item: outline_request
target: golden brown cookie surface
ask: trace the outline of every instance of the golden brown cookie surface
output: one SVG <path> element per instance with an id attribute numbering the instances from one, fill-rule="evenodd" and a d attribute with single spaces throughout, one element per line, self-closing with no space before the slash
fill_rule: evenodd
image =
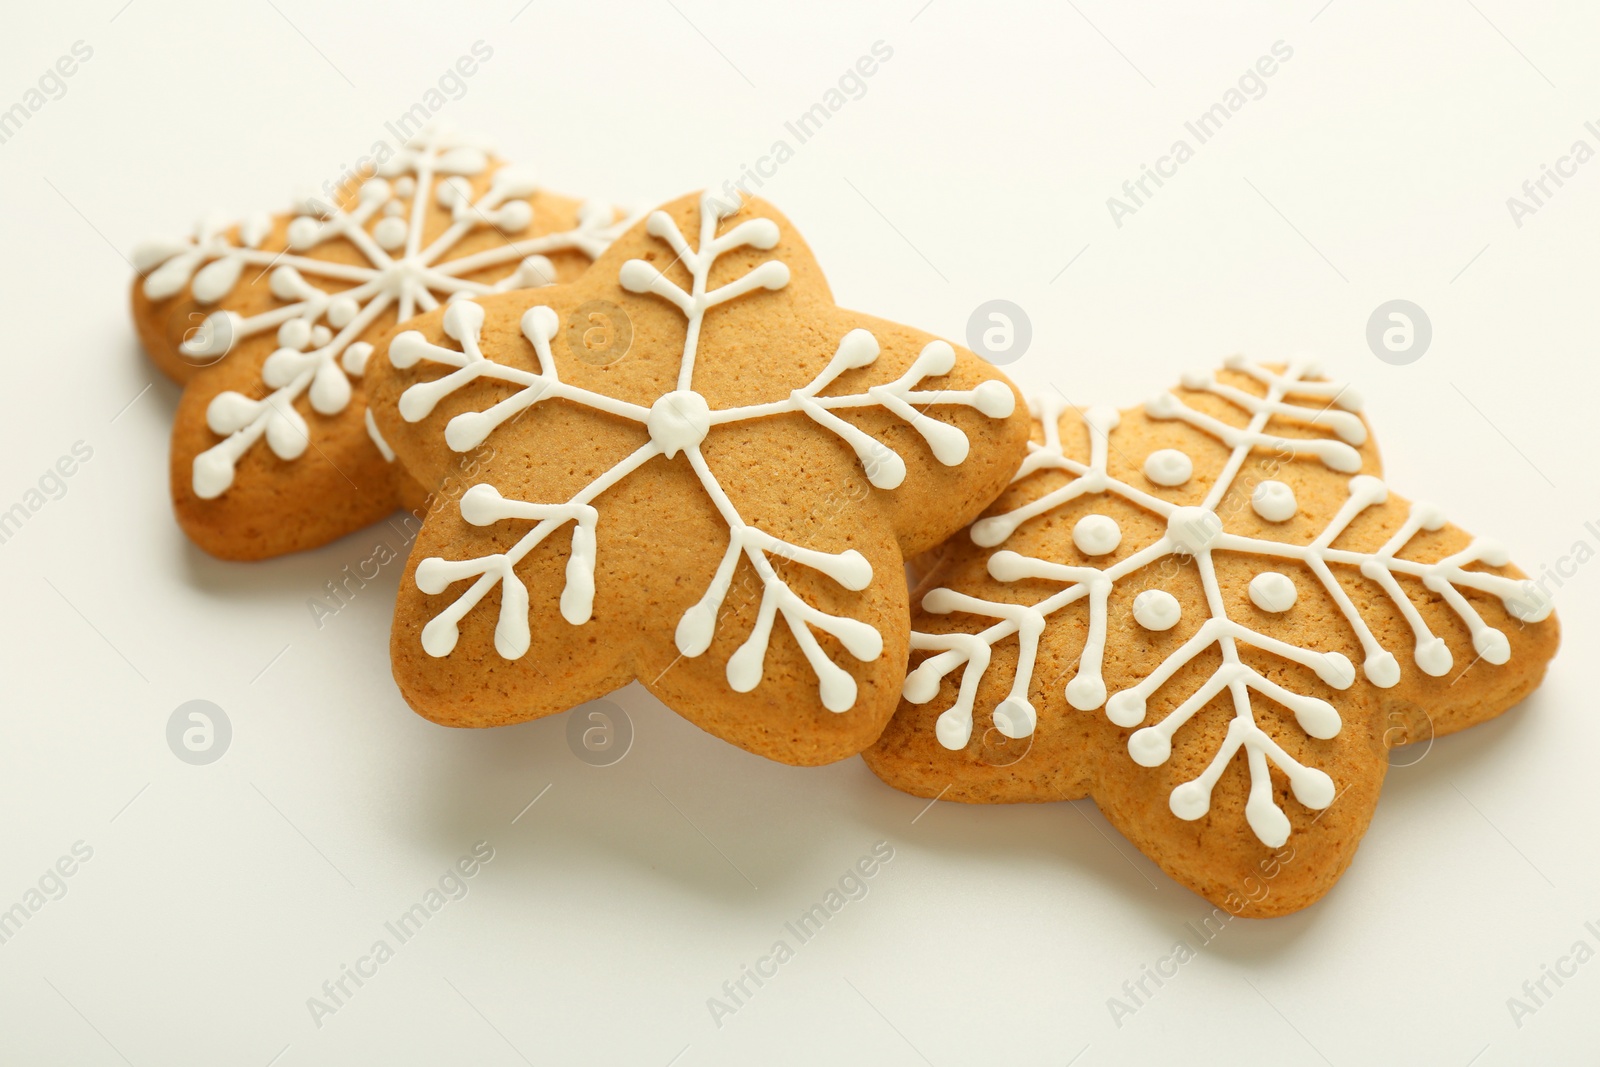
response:
<path id="1" fill-rule="evenodd" d="M 499 162 L 475 141 L 431 132 L 323 198 L 307 196 L 288 215 L 256 215 L 234 226 L 206 219 L 188 241 L 151 243 L 138 250 L 132 306 L 137 331 L 153 363 L 186 386 L 173 427 L 170 487 L 179 524 L 197 545 L 224 559 L 259 559 L 320 545 L 377 520 L 417 494 L 371 436 L 361 375 L 373 341 L 397 322 L 437 306 L 455 292 L 479 293 L 575 279 L 615 235 L 613 209 L 541 192 L 526 172 Z"/>
<path id="2" fill-rule="evenodd" d="M 1237 914 L 1264 916 L 1296 911 L 1324 895 L 1348 864 L 1370 821 L 1393 745 L 1463 729 L 1507 710 L 1537 685 L 1559 639 L 1548 601 L 1508 561 L 1504 548 L 1447 524 L 1439 508 L 1401 500 L 1382 483 L 1376 449 L 1351 393 L 1299 364 L 1280 370 L 1233 358 L 1220 373 L 1185 376 L 1184 386 L 1128 411 L 1041 402 L 1031 451 L 1011 488 L 967 534 L 956 537 L 914 596 L 914 665 L 900 712 L 865 758 L 879 777 L 913 794 L 984 804 L 1093 797 L 1108 819 L 1174 878 Z"/>
<path id="3" fill-rule="evenodd" d="M 972 355 L 919 331 L 836 307 L 809 249 L 782 216 L 762 201 L 722 205 L 713 197 L 683 197 L 626 233 L 577 284 L 456 303 L 380 344 L 370 374 L 372 409 L 384 437 L 419 481 L 436 483 L 469 456 L 485 453 L 457 506 L 435 510 L 422 530 L 402 581 L 391 649 L 400 689 L 418 713 L 449 725 L 490 726 L 559 712 L 636 678 L 692 722 L 750 751 L 793 764 L 822 764 L 857 753 L 876 737 L 896 705 L 907 656 L 908 616 L 902 559 L 934 545 L 969 521 L 1003 488 L 1026 446 L 1027 420 L 1008 381 Z M 603 359 L 584 340 L 591 328 L 607 332 Z"/>

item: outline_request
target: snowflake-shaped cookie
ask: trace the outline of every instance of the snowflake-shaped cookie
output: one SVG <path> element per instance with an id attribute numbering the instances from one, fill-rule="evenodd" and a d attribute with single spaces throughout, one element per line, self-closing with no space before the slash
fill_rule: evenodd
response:
<path id="1" fill-rule="evenodd" d="M 207 216 L 186 240 L 147 242 L 135 251 L 134 315 L 147 349 L 164 372 L 188 385 L 175 423 L 172 456 L 174 503 L 184 529 L 205 549 L 229 558 L 259 558 L 323 543 L 392 512 L 399 500 L 415 507 L 426 491 L 401 479 L 366 413 L 360 381 L 374 342 L 389 326 L 454 298 L 542 285 L 577 277 L 619 231 L 612 207 L 543 194 L 527 171 L 499 163 L 480 142 L 432 129 L 388 156 L 335 196 L 302 195 L 288 215 L 256 214 L 236 224 Z"/>
<path id="2" fill-rule="evenodd" d="M 1392 745 L 1466 727 L 1502 711 L 1535 686 L 1557 641 L 1548 599 L 1509 565 L 1505 547 L 1449 526 L 1438 506 L 1400 501 L 1377 475 L 1377 458 L 1354 391 L 1319 377 L 1305 360 L 1278 369 L 1234 357 L 1219 374 L 1197 373 L 1131 412 L 1096 407 L 1080 412 L 1057 396 L 1035 400 L 1036 438 L 1009 491 L 951 547 L 921 588 L 911 647 L 923 653 L 903 687 L 906 705 L 867 760 L 890 783 L 920 794 L 981 802 L 1094 797 L 1111 820 L 1174 876 L 1219 903 L 1243 901 L 1246 914 L 1277 914 L 1314 901 L 1343 869 L 1369 819 Z M 1244 880 L 1262 881 L 1251 866 L 1283 849 L 1303 855 L 1261 900 L 1248 899 Z"/>
<path id="3" fill-rule="evenodd" d="M 872 741 L 894 709 L 907 655 L 908 609 L 901 562 L 959 529 L 1002 489 L 1024 449 L 1027 421 L 1008 381 L 945 341 L 835 306 L 812 256 L 784 219 L 764 203 L 727 204 L 708 194 L 669 204 L 622 237 L 576 285 L 456 303 L 392 338 L 374 359 L 374 416 L 405 464 L 425 480 L 456 456 L 489 446 L 494 452 L 456 506 L 430 516 L 403 580 L 392 649 L 401 689 L 421 714 L 456 725 L 492 725 L 561 711 L 638 678 L 674 710 L 736 744 L 786 762 L 812 764 L 844 758 Z M 632 332 L 627 355 L 600 366 L 575 353 L 568 324 L 598 305 Z"/>

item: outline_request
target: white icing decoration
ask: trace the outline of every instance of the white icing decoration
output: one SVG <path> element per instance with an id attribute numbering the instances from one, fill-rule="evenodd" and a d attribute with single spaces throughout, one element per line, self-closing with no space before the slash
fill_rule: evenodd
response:
<path id="1" fill-rule="evenodd" d="M 1138 594 L 1134 599 L 1133 612 L 1136 621 L 1143 627 L 1149 630 L 1159 632 L 1171 629 L 1181 619 L 1181 605 L 1175 596 L 1165 590 L 1147 589 Z"/>
<path id="2" fill-rule="evenodd" d="M 368 435 L 386 462 L 393 463 L 396 458 L 396 454 L 392 448 L 382 436 L 373 417 L 370 408 L 364 412 L 364 422 Z"/>
<path id="3" fill-rule="evenodd" d="M 247 269 L 270 270 L 269 286 L 281 305 L 247 318 L 225 310 L 213 312 L 180 350 L 190 357 L 221 358 L 241 339 L 275 330 L 279 346 L 263 365 L 262 381 L 271 392 L 257 400 L 232 391 L 215 396 L 207 411 L 207 426 L 225 439 L 194 459 L 193 489 L 200 498 L 213 499 L 231 487 L 238 460 L 263 437 L 280 460 L 297 459 L 310 443 L 306 421 L 293 405 L 304 394 L 319 415 L 338 415 L 351 400 L 350 377 L 360 377 L 372 345 L 360 339 L 391 306 L 401 321 L 438 306 L 442 299 L 548 284 L 556 278 L 545 252 L 572 248 L 594 259 L 623 229 L 606 205 L 586 205 L 574 229 L 511 242 L 447 261 L 443 258 L 471 232 L 490 225 L 514 233 L 532 223 L 532 210 L 526 200 L 537 189 L 524 172 L 507 166 L 495 172 L 484 195 L 473 203 L 464 175 L 482 174 L 491 162 L 479 145 L 443 131 L 429 129 L 390 158 L 359 188 L 357 205 L 346 211 L 303 195 L 288 229 L 289 249 L 275 254 L 259 247 L 271 229 L 270 216 L 254 216 L 240 226 L 237 243 L 229 237 L 227 223 L 213 216 L 202 220 L 190 242 L 148 242 L 135 250 L 134 264 L 144 275 L 143 290 L 151 300 L 168 299 L 188 284 L 197 303 L 213 305 L 231 293 Z M 430 192 L 439 176 L 437 199 L 454 213 L 450 227 L 424 247 L 421 239 Z M 359 266 L 300 255 L 335 239 L 343 239 L 367 260 Z M 514 263 L 514 271 L 491 286 L 465 276 Z M 340 287 L 332 292 L 316 282 Z"/>
<path id="4" fill-rule="evenodd" d="M 1251 504 L 1253 511 L 1264 520 L 1276 523 L 1285 522 L 1297 513 L 1298 507 L 1294 493 L 1291 487 L 1280 481 L 1268 479 L 1257 484 L 1252 493 Z"/>
<path id="5" fill-rule="evenodd" d="M 1086 555 L 1097 556 L 1108 554 L 1114 551 L 1121 542 L 1121 530 L 1116 521 L 1105 515 L 1091 514 L 1080 519 L 1075 525 L 1073 532 L 1073 540 L 1078 549 Z"/>
<path id="6" fill-rule="evenodd" d="M 997 419 L 1011 415 L 1015 396 L 1005 383 L 992 379 L 972 390 L 918 390 L 923 379 L 949 374 L 956 360 L 954 348 L 940 339 L 927 344 L 900 378 L 847 395 L 822 395 L 845 371 L 872 365 L 880 355 L 878 341 L 863 328 L 843 336 L 832 359 L 809 384 L 776 401 L 714 410 L 692 385 L 702 321 L 708 310 L 749 293 L 786 287 L 791 273 L 782 261 L 768 260 L 714 290 L 706 285 L 717 258 L 738 248 L 772 249 L 779 241 L 778 225 L 765 217 L 744 221 L 718 236 L 718 224 L 730 209 L 710 193 L 701 197 L 698 247 L 691 249 L 672 217 L 658 210 L 648 218 L 647 232 L 667 245 L 692 276 L 686 291 L 644 260 L 629 260 L 620 267 L 619 280 L 628 291 L 655 294 L 680 309 L 688 323 L 676 387 L 646 408 L 561 381 L 549 344 L 560 326 L 554 310 L 533 304 L 521 318 L 522 332 L 537 356 L 537 372 L 498 362 L 482 353 L 479 342 L 484 310 L 470 300 L 453 304 L 444 315 L 443 330 L 461 349 L 432 344 L 416 331 L 405 331 L 390 343 L 390 362 L 403 370 L 423 359 L 457 369 L 442 378 L 408 387 L 399 399 L 400 416 L 413 423 L 427 416 L 441 399 L 480 377 L 522 387 L 485 410 L 461 413 L 447 423 L 445 441 L 456 451 L 470 450 L 511 417 L 550 399 L 564 400 L 642 425 L 649 440 L 562 504 L 506 500 L 493 485 L 476 485 L 462 497 L 461 514 L 480 526 L 508 519 L 535 525 L 506 552 L 460 561 L 428 558 L 416 569 L 417 588 L 432 595 L 468 578 L 475 583 L 424 627 L 421 642 L 431 656 L 449 655 L 459 638 L 459 621 L 497 584 L 502 598 L 494 645 L 502 657 L 515 660 L 530 647 L 528 594 L 514 568 L 536 546 L 567 521 L 575 524 L 560 614 L 573 626 L 589 621 L 594 593 L 596 498 L 653 458 L 685 460 L 730 531 L 727 548 L 700 601 L 685 611 L 676 626 L 675 643 L 684 657 L 698 657 L 709 648 L 740 558 L 748 559 L 764 589 L 751 634 L 725 666 L 728 684 L 740 693 L 760 685 L 772 627 L 780 614 L 817 678 L 821 703 L 835 713 L 850 709 L 857 698 L 856 680 L 827 657 L 812 630 L 830 633 L 860 662 L 881 656 L 883 637 L 874 627 L 849 617 L 833 616 L 808 604 L 778 575 L 773 556 L 817 571 L 847 590 L 864 590 L 874 578 L 870 563 L 855 549 L 833 554 L 790 543 L 744 522 L 704 457 L 700 444 L 717 427 L 786 414 L 804 415 L 851 446 L 873 486 L 893 490 L 907 473 L 900 455 L 834 412 L 876 406 L 900 418 L 920 434 L 937 460 L 950 467 L 965 461 L 969 443 L 963 431 L 926 414 L 932 405 L 960 405 Z M 1008 722 L 1024 737 L 1034 728 L 1031 713 L 1016 708 Z"/>
<path id="7" fill-rule="evenodd" d="M 1252 578 L 1247 587 L 1248 594 L 1253 604 L 1262 610 L 1271 613 L 1283 613 L 1292 608 L 1297 599 L 1298 591 L 1292 579 L 1282 573 L 1273 571 L 1265 571 Z"/>
<path id="8" fill-rule="evenodd" d="M 1154 484 L 1165 487 L 1176 487 L 1184 484 L 1192 477 L 1193 463 L 1189 456 L 1181 451 L 1173 449 L 1160 449 L 1148 455 L 1143 468 L 1146 477 Z"/>
<path id="9" fill-rule="evenodd" d="M 1031 448 L 1014 481 L 1042 470 L 1066 471 L 1073 479 L 1031 503 L 975 523 L 970 534 L 978 546 L 998 546 L 1022 523 L 1084 495 L 1109 493 L 1166 520 L 1166 532 L 1153 543 L 1106 567 L 1071 566 L 1002 549 L 989 556 L 988 573 L 1003 583 L 1028 578 L 1062 582 L 1065 588 L 1031 606 L 994 602 L 940 587 L 925 595 L 921 606 L 933 614 L 960 611 L 998 620 L 979 633 L 911 634 L 911 648 L 933 652 L 908 674 L 903 696 L 917 705 L 934 699 L 944 678 L 963 665 L 955 703 L 938 718 L 935 735 L 946 748 L 960 749 L 970 741 L 975 697 L 995 642 L 1018 635 L 1018 670 L 1002 705 L 1027 704 L 1041 634 L 1048 616 L 1081 599 L 1089 602 L 1088 636 L 1065 697 L 1079 711 L 1103 707 L 1112 723 L 1129 729 L 1144 722 L 1148 699 L 1188 663 L 1215 646 L 1221 661 L 1208 680 L 1161 721 L 1134 731 L 1128 742 L 1129 755 L 1142 766 L 1162 765 L 1170 755 L 1172 736 L 1213 698 L 1227 691 L 1235 710 L 1226 737 L 1203 773 L 1172 792 L 1169 807 L 1180 818 L 1194 820 L 1207 813 L 1212 789 L 1235 754 L 1244 750 L 1251 781 L 1245 818 L 1260 840 L 1273 848 L 1285 843 L 1291 824 L 1273 800 L 1268 760 L 1283 770 L 1298 801 L 1313 809 L 1326 808 L 1336 795 L 1329 775 L 1295 761 L 1254 719 L 1251 691 L 1286 707 L 1308 736 L 1325 740 L 1340 732 L 1340 716 L 1328 702 L 1283 688 L 1241 659 L 1241 643 L 1307 667 L 1332 688 L 1347 689 L 1356 682 L 1356 670 L 1343 654 L 1303 648 L 1263 634 L 1229 617 L 1212 554 L 1220 551 L 1300 562 L 1321 585 L 1363 649 L 1363 671 L 1373 684 L 1387 688 L 1400 680 L 1399 660 L 1383 648 L 1332 570 L 1334 565 L 1357 569 L 1382 589 L 1413 631 L 1415 663 L 1429 676 L 1442 676 L 1453 666 L 1448 645 L 1430 630 L 1398 578 L 1413 579 L 1446 604 L 1468 629 L 1475 650 L 1490 664 L 1506 663 L 1510 646 L 1504 634 L 1486 624 L 1460 590 L 1467 587 L 1495 596 L 1518 620 L 1539 621 L 1552 607 L 1530 582 L 1467 568 L 1477 561 L 1498 567 L 1508 559 L 1502 546 L 1483 538 L 1432 564 L 1398 556 L 1419 530 L 1437 530 L 1445 521 L 1437 506 L 1415 502 L 1396 533 L 1374 553 L 1335 548 L 1333 544 L 1360 514 L 1388 498 L 1383 481 L 1358 472 L 1361 458 L 1349 444 L 1366 436 L 1339 413 L 1287 402 L 1289 396 L 1355 411 L 1356 401 L 1338 383 L 1306 380 L 1311 365 L 1296 360 L 1284 373 L 1233 359 L 1227 365 L 1266 386 L 1263 398 L 1217 383 L 1211 375 L 1188 376 L 1184 386 L 1218 396 L 1251 415 L 1247 426 L 1235 427 L 1195 410 L 1170 391 L 1150 400 L 1144 409 L 1153 418 L 1181 420 L 1229 444 L 1231 454 L 1200 507 L 1182 507 L 1107 475 L 1108 436 L 1119 420 L 1110 409 L 1093 408 L 1084 415 L 1092 453 L 1088 464 L 1066 456 L 1058 430 L 1064 404 L 1048 396 L 1031 405 L 1045 438 Z M 1194 560 L 1209 617 L 1147 677 L 1108 698 L 1101 673 L 1108 627 L 1106 603 L 1115 583 L 1170 556 Z M 1294 544 L 1229 533 L 1216 510 L 1255 448 L 1317 459 L 1332 470 L 1350 474 L 1345 503 L 1308 545 Z M 1345 440 L 1284 438 L 1265 432 L 1271 419 L 1284 416 L 1330 430 Z M 1268 610 L 1287 610 L 1293 602 L 1272 579 L 1288 577 L 1263 575 L 1251 584 L 1251 597 Z M 1289 518 L 1281 492 L 1257 489 L 1271 522 Z M 1144 626 L 1159 602 L 1148 590 L 1135 599 L 1135 618 Z"/>

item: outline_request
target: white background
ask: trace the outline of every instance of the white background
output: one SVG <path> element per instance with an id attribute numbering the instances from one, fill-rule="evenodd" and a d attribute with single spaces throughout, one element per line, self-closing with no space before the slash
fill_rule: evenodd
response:
<path id="1" fill-rule="evenodd" d="M 187 545 L 169 514 L 165 448 L 177 391 L 142 361 L 125 310 L 131 248 L 145 236 L 183 233 L 202 209 L 285 208 L 291 190 L 333 178 L 481 38 L 495 53 L 440 118 L 494 136 L 508 158 L 535 163 L 550 189 L 644 206 L 737 174 L 880 39 L 894 57 L 764 189 L 815 247 L 841 302 L 961 339 L 973 307 L 1004 296 L 1032 316 L 1032 348 L 1008 369 L 1024 386 L 1125 405 L 1234 350 L 1272 359 L 1307 349 L 1365 393 L 1396 490 L 1437 501 L 1464 527 L 1503 538 L 1530 572 L 1599 537 L 1594 422 L 1599 160 L 1517 227 L 1505 202 L 1600 118 L 1600 12 L 1591 5 L 1472 0 L 1182 4 L 906 2 L 776 6 L 699 0 L 431 5 L 101 0 L 10 8 L 0 43 L 0 108 L 80 39 L 94 56 L 0 152 L 6 416 L 0 422 L 0 507 L 10 506 L 79 439 L 94 456 L 0 553 L 5 692 L 0 740 L 0 909 L 81 840 L 94 855 L 0 952 L 0 1062 L 100 1065 L 383 1063 L 1133 1063 L 1163 1058 L 1276 1064 L 1593 1062 L 1600 963 L 1590 962 L 1517 1027 L 1506 1001 L 1598 924 L 1593 663 L 1600 567 L 1581 567 L 1558 595 L 1565 644 L 1544 688 L 1519 709 L 1396 768 L 1354 866 L 1323 903 L 1287 919 L 1234 922 L 1119 1028 L 1106 1003 L 1211 910 L 1121 840 L 1087 802 L 987 809 L 926 803 L 882 786 L 857 759 L 816 771 L 779 767 L 704 736 L 634 688 L 615 696 L 637 731 L 630 755 L 605 769 L 575 759 L 560 718 L 489 732 L 448 732 L 409 713 L 387 672 L 394 566 L 319 631 L 305 603 L 344 567 L 368 557 L 380 531 L 275 563 L 222 565 Z M 496 858 L 320 1029 L 306 1003 L 479 839 Z M 1280 39 L 1294 57 L 1147 205 L 1116 227 L 1105 204 Z M 881 840 L 895 859 L 720 1029 L 706 1003 Z M 1415 300 L 1433 321 L 1432 347 L 1409 367 L 1381 363 L 1364 341 L 1368 315 L 1391 298 Z M 220 762 L 193 768 L 167 749 L 168 715 L 195 697 L 224 707 L 235 736 Z"/>

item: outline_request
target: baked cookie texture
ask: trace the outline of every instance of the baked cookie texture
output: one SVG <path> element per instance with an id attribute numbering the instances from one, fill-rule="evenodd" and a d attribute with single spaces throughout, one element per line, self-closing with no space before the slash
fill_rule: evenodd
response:
<path id="1" fill-rule="evenodd" d="M 1027 446 L 1029 417 L 1009 381 L 974 355 L 920 331 L 837 307 L 811 252 L 783 215 L 759 199 L 730 204 L 709 193 L 675 200 L 621 237 L 576 284 L 461 300 L 412 321 L 375 350 L 366 382 L 377 426 L 412 476 L 429 485 L 451 479 L 466 491 L 430 511 L 403 574 L 391 643 L 394 674 L 408 703 L 427 719 L 452 726 L 492 727 L 560 712 L 636 680 L 688 720 L 744 749 L 792 765 L 826 764 L 857 753 L 876 738 L 896 706 L 908 656 L 909 612 L 902 560 L 936 545 L 969 522 L 1004 488 Z"/>
<path id="2" fill-rule="evenodd" d="M 205 218 L 187 240 L 149 242 L 137 249 L 131 301 L 135 328 L 152 362 L 185 389 L 174 420 L 170 458 L 171 493 L 178 523 L 194 543 L 220 559 L 256 560 L 319 546 L 404 508 L 419 509 L 432 488 L 406 476 L 371 435 L 362 375 L 374 341 L 397 322 L 439 305 L 455 292 L 480 293 L 573 280 L 618 232 L 615 209 L 541 191 L 526 170 L 506 165 L 476 140 L 431 130 L 328 198 L 302 196 L 289 213 L 253 216 L 235 224 Z"/>
<path id="3" fill-rule="evenodd" d="M 1462 730 L 1506 711 L 1537 687 L 1560 639 L 1548 598 L 1508 561 L 1505 547 L 1447 524 L 1439 507 L 1403 500 L 1384 485 L 1376 446 L 1350 389 L 1316 378 L 1312 365 L 1264 366 L 1233 357 L 1218 374 L 1193 374 L 1140 408 L 1076 410 L 1061 402 L 1039 401 L 1030 452 L 1011 487 L 969 531 L 955 538 L 913 595 L 914 662 L 898 714 L 864 759 L 885 782 L 914 795 L 973 803 L 1041 802 L 1092 797 L 1110 822 L 1173 878 L 1235 914 L 1260 917 L 1293 913 L 1324 896 L 1350 862 L 1373 814 L 1393 746 Z"/>

